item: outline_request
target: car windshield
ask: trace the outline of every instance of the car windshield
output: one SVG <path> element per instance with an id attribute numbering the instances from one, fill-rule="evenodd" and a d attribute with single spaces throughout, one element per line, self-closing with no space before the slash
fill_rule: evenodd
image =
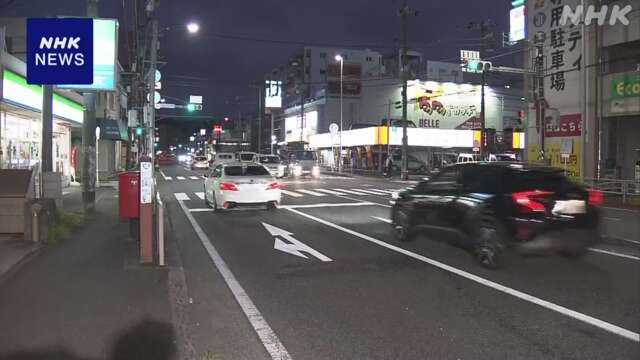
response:
<path id="1" fill-rule="evenodd" d="M 263 176 L 270 175 L 269 171 L 262 166 L 251 165 L 253 166 L 231 166 L 225 167 L 224 172 L 225 170 L 225 175 L 234 177 L 239 176 Z"/>
<path id="2" fill-rule="evenodd" d="M 217 157 L 218 159 L 225 160 L 229 160 L 233 158 L 234 157 L 230 154 L 218 154 Z"/>
<path id="3" fill-rule="evenodd" d="M 260 162 L 264 164 L 276 164 L 280 163 L 280 158 L 277 156 L 264 156 L 260 157 Z"/>
<path id="4" fill-rule="evenodd" d="M 203 156 L 199 156 L 195 158 L 195 161 L 207 161 L 207 158 Z"/>
<path id="5" fill-rule="evenodd" d="M 254 159 L 255 155 L 250 153 L 243 153 L 239 155 L 239 159 L 243 161 L 252 161 Z"/>
<path id="6" fill-rule="evenodd" d="M 301 160 L 315 160 L 315 153 L 311 151 L 303 151 L 299 152 L 296 152 L 292 153 L 292 159 Z"/>

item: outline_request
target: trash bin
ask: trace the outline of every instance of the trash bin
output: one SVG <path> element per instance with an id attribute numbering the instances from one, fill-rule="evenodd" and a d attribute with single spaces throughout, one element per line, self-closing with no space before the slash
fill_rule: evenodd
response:
<path id="1" fill-rule="evenodd" d="M 121 219 L 127 218 L 131 219 L 135 219 L 139 218 L 140 198 L 139 192 L 140 190 L 139 171 L 127 171 L 119 174 L 119 215 Z"/>

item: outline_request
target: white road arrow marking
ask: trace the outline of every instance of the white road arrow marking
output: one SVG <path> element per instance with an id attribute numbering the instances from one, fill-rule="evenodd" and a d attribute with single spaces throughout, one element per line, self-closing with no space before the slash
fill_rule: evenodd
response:
<path id="1" fill-rule="evenodd" d="M 263 222 L 262 224 L 271 235 L 275 237 L 274 248 L 281 251 L 307 259 L 308 258 L 303 252 L 313 256 L 323 262 L 330 262 L 332 259 L 296 239 L 292 236 L 293 234 L 285 230 Z M 287 240 L 289 243 L 284 242 L 280 238 Z"/>

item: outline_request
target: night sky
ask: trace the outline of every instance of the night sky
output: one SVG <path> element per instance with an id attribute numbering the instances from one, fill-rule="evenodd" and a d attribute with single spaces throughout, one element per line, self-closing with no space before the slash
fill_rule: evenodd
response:
<path id="1" fill-rule="evenodd" d="M 401 0 L 161 0 L 159 14 L 161 26 L 183 25 L 190 21 L 198 21 L 201 30 L 196 36 L 187 34 L 183 27 L 177 26 L 161 39 L 161 58 L 168 63 L 161 68 L 163 75 L 163 95 L 187 100 L 189 94 L 203 95 L 205 100 L 203 115 L 210 115 L 216 118 L 236 115 L 239 110 L 246 111 L 257 107 L 257 93 L 247 85 L 259 80 L 276 66 L 286 64 L 289 57 L 304 44 L 376 49 L 387 52 L 398 42 L 400 26 L 398 12 Z M 495 32 L 508 32 L 508 13 L 511 6 L 509 0 L 479 1 L 474 0 L 454 1 L 409 0 L 410 7 L 420 13 L 410 19 L 409 42 L 413 49 L 422 51 L 426 59 L 456 61 L 460 48 L 477 49 L 479 34 L 464 29 L 469 22 L 490 19 L 496 24 Z M 28 16 L 85 15 L 85 0 L 0 0 L 0 16 Z M 131 0 L 100 0 L 100 17 L 116 17 L 124 24 L 131 20 L 123 13 L 123 4 Z M 239 37 L 253 40 L 231 39 Z"/>

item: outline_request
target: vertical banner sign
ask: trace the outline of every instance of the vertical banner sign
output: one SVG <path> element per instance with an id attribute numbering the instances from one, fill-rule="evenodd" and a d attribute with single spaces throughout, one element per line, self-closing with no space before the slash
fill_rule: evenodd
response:
<path id="1" fill-rule="evenodd" d="M 566 139 L 573 139 L 573 147 L 568 166 L 567 174 L 571 176 L 580 176 L 580 159 L 581 147 L 580 138 L 582 127 L 581 100 L 583 92 L 581 74 L 585 61 L 582 57 L 581 41 L 582 37 L 581 26 L 569 21 L 562 25 L 562 17 L 565 5 L 575 10 L 577 6 L 581 4 L 581 0 L 533 0 L 528 2 L 527 11 L 527 35 L 531 43 L 536 43 L 536 37 L 541 44 L 542 42 L 545 74 L 544 78 L 545 117 L 543 128 L 545 132 L 545 153 L 550 160 L 552 166 L 563 167 L 564 165 L 560 156 L 562 142 L 567 143 Z M 527 147 L 529 159 L 536 159 L 539 145 L 538 141 L 531 141 Z M 553 121 L 553 117 L 549 115 L 555 112 L 559 113 L 559 121 Z M 536 113 L 533 109 L 529 115 L 529 119 L 536 119 Z"/>
<path id="2" fill-rule="evenodd" d="M 27 83 L 32 84 L 91 84 L 93 80 L 93 57 L 94 53 L 93 42 L 93 20 L 89 18 L 27 18 Z"/>
<path id="3" fill-rule="evenodd" d="M 152 164 L 151 162 L 140 162 L 140 204 L 150 204 L 152 201 L 153 187 Z"/>

